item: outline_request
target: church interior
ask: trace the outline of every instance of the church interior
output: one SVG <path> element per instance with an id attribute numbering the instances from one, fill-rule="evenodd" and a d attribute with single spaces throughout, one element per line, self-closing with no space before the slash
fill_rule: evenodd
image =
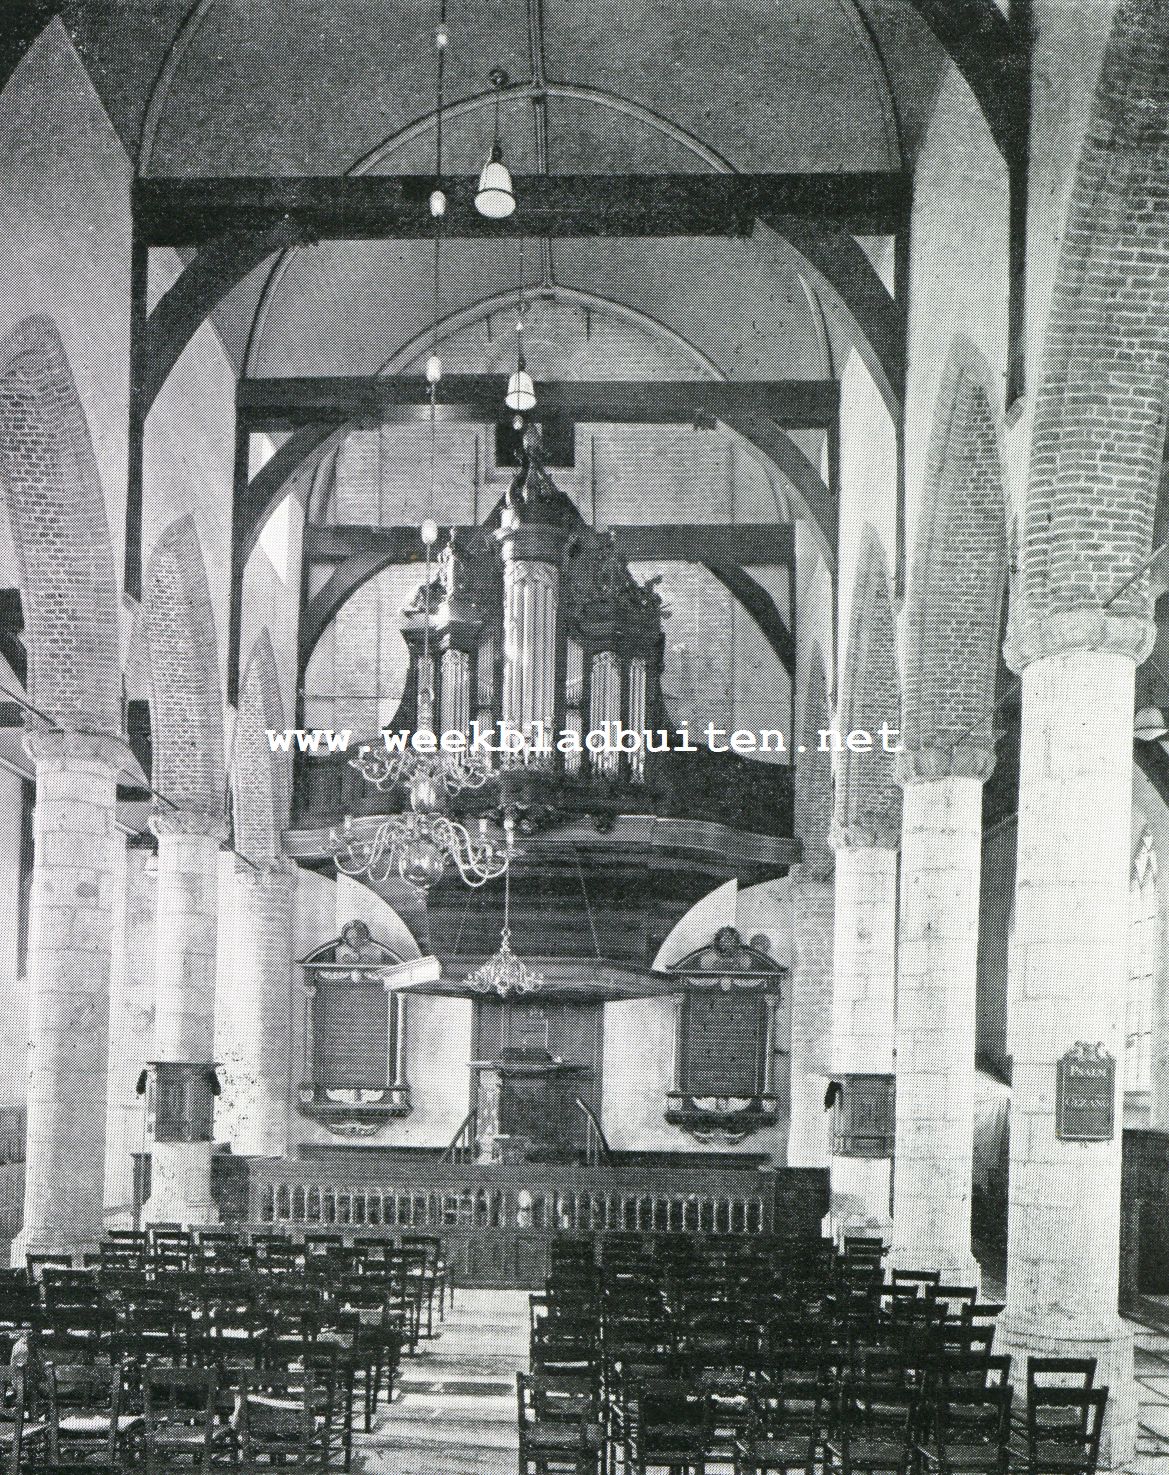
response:
<path id="1" fill-rule="evenodd" d="M 78 0 L 3 0 L 0 7 L 0 1261 L 0 1449 L 12 1470 L 290 1468 L 400 1475 L 723 1475 L 1003 1475 L 1151 1471 L 1169 1452 L 1169 513 L 1169 7 L 1156 0 Z"/>

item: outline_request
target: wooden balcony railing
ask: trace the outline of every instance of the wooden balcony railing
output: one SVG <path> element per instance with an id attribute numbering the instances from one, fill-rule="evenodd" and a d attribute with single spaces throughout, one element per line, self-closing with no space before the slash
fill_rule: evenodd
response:
<path id="1" fill-rule="evenodd" d="M 536 1164 L 504 1165 L 451 1162 L 397 1163 L 372 1156 L 368 1164 L 346 1158 L 334 1165 L 315 1160 L 253 1159 L 249 1164 L 247 1221 L 295 1230 L 331 1226 L 358 1236 L 372 1232 L 421 1231 L 442 1234 L 464 1285 L 538 1286 L 546 1275 L 548 1246 L 559 1234 L 623 1232 L 761 1235 L 772 1230 L 779 1170 L 674 1166 L 653 1169 L 616 1160 L 591 1166 Z"/>

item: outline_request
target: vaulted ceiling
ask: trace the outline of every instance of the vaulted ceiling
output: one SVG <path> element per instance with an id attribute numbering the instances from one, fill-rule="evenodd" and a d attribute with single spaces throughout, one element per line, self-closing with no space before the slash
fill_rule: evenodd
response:
<path id="1" fill-rule="evenodd" d="M 910 0 L 595 0 L 450 0 L 444 149 L 449 172 L 471 174 L 481 165 L 492 135 L 489 70 L 502 65 L 512 80 L 500 116 L 505 151 L 516 172 L 827 171 L 895 169 L 913 153 L 944 65 L 944 54 Z M 433 167 L 436 4 L 396 0 L 77 0 L 62 16 L 122 139 L 142 173 L 155 175 L 425 173 Z M 527 282 L 629 307 L 690 342 L 728 377 L 821 377 L 837 369 L 847 342 L 800 275 L 798 258 L 771 232 L 760 226 L 751 240 L 560 241 L 527 250 Z M 429 244 L 393 242 L 325 242 L 268 262 L 233 290 L 216 311 L 217 328 L 238 368 L 260 374 L 371 373 L 394 359 L 434 318 Z M 445 247 L 441 315 L 465 310 L 519 281 L 515 243 L 462 241 Z"/>

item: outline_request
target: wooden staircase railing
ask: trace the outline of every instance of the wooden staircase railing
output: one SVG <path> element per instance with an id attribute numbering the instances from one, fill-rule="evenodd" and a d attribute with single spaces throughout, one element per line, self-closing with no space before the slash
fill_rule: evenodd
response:
<path id="1" fill-rule="evenodd" d="M 611 1151 L 600 1123 L 591 1107 L 578 1096 L 575 1103 L 586 1119 L 586 1164 L 591 1167 L 609 1163 L 611 1159 Z"/>
<path id="2" fill-rule="evenodd" d="M 475 1140 L 477 1128 L 477 1110 L 472 1108 L 462 1122 L 451 1141 L 439 1157 L 439 1163 L 463 1164 L 475 1162 Z"/>

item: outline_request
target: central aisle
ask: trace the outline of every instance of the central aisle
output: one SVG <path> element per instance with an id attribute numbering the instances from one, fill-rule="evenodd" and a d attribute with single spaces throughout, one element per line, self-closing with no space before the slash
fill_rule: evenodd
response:
<path id="1" fill-rule="evenodd" d="M 516 1470 L 517 1453 L 515 1373 L 528 1367 L 528 1292 L 460 1290 L 444 1324 L 435 1320 L 435 1338 L 421 1340 L 416 1357 L 403 1357 L 402 1372 L 392 1407 L 380 1410 L 371 1434 L 356 1437 L 353 1466 L 355 1475 L 495 1475 Z"/>

